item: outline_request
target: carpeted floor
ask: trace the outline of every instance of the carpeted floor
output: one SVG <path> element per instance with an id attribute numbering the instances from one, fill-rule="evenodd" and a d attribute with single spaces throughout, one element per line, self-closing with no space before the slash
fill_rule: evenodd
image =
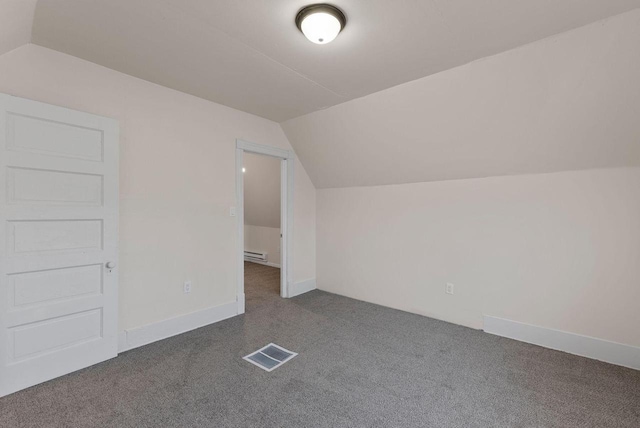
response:
<path id="1" fill-rule="evenodd" d="M 253 264 L 247 267 L 247 314 L 121 354 L 118 358 L 0 399 L 0 427 L 436 427 L 640 427 L 640 372 L 485 334 L 475 330 L 318 291 L 287 300 L 278 298 L 278 270 Z M 300 354 L 270 374 L 242 360 L 243 356 L 272 341 Z"/>
<path id="2" fill-rule="evenodd" d="M 265 304 L 271 304 L 280 299 L 280 269 L 249 262 L 245 262 L 245 311 L 249 312 Z"/>

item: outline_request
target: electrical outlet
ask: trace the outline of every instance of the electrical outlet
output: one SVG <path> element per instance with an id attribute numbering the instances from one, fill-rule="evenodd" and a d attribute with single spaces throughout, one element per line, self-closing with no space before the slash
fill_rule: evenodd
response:
<path id="1" fill-rule="evenodd" d="M 191 292 L 191 288 L 192 284 L 191 281 L 185 281 L 184 284 L 184 288 L 183 290 L 185 294 Z"/>
<path id="2" fill-rule="evenodd" d="M 448 283 L 446 284 L 445 293 L 453 295 L 454 293 L 454 284 L 450 283 Z"/>

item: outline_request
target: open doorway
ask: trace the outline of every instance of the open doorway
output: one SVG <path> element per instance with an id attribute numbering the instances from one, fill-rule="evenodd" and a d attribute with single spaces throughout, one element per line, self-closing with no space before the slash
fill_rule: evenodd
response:
<path id="1" fill-rule="evenodd" d="M 280 274 L 281 262 L 281 168 L 281 159 L 259 154 L 245 153 L 243 159 L 244 197 L 244 270 L 245 304 L 248 311 L 252 306 L 262 304 L 280 296 L 281 292 Z"/>
<path id="2" fill-rule="evenodd" d="M 246 142 L 238 140 L 236 154 L 238 239 L 238 313 L 245 313 L 245 306 L 258 305 L 282 297 L 289 297 L 288 286 L 292 271 L 291 252 L 293 169 L 293 156 L 291 151 Z"/>

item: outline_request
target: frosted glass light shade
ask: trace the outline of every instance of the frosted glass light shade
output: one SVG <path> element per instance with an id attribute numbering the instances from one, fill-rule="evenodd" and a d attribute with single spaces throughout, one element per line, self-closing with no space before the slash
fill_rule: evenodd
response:
<path id="1" fill-rule="evenodd" d="M 325 4 L 318 4 L 305 7 L 298 14 L 296 18 L 296 23 L 298 27 L 308 40 L 317 44 L 326 44 L 334 40 L 343 28 L 346 23 L 346 19 L 344 15 L 340 10 L 333 6 Z"/>
<path id="2" fill-rule="evenodd" d="M 341 30 L 341 25 L 337 18 L 329 14 L 320 12 L 309 15 L 301 22 L 301 29 L 304 35 L 312 42 L 318 44 L 325 44 L 334 40 Z"/>

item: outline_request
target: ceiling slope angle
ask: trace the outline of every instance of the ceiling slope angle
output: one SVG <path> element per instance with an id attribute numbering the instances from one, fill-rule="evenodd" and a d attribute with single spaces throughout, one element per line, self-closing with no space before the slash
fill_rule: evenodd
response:
<path id="1" fill-rule="evenodd" d="M 383 185 L 600 168 L 640 166 L 640 48 L 640 8 L 629 12 L 506 52 L 297 118 L 285 122 L 281 125 L 314 184 L 318 188 Z"/>
<path id="2" fill-rule="evenodd" d="M 0 55 L 4 54 L 10 51 L 30 42 L 32 33 L 32 27 L 37 0 L 0 0 Z"/>
<path id="3" fill-rule="evenodd" d="M 404 0 L 339 0 L 334 3 L 346 14 L 348 24 L 336 39 L 325 45 L 312 44 L 296 27 L 295 14 L 310 3 L 300 0 L 285 1 L 237 0 L 121 0 L 97 1 L 75 0 L 39 0 L 35 11 L 32 42 L 165 86 L 279 122 L 294 118 L 439 72 L 639 7 L 640 0 L 523 1 L 503 0 L 438 0 L 426 1 Z"/>

